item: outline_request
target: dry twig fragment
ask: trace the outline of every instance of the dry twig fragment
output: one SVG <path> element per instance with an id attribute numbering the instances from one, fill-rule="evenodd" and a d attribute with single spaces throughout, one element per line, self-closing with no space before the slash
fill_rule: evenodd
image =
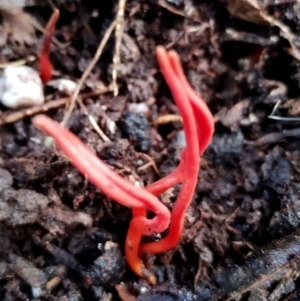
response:
<path id="1" fill-rule="evenodd" d="M 114 96 L 118 96 L 117 74 L 117 69 L 120 62 L 120 52 L 121 44 L 124 28 L 124 17 L 126 2 L 128 0 L 119 0 L 118 7 L 117 15 L 116 17 L 115 36 L 116 40 L 115 45 L 115 50 L 113 58 L 112 82 L 112 83 L 114 94 Z"/>
<path id="2" fill-rule="evenodd" d="M 50 101 L 40 106 L 37 106 L 30 108 L 17 111 L 10 112 L 6 114 L 0 115 L 0 125 L 12 123 L 22 119 L 26 117 L 30 117 L 37 114 L 46 112 L 53 109 L 58 108 L 66 104 L 70 99 L 70 97 L 66 97 L 59 99 Z M 106 93 L 111 91 L 111 87 L 104 87 L 103 90 L 98 90 L 90 92 L 80 94 L 79 97 L 82 99 L 89 97 L 92 97 L 97 95 Z"/>

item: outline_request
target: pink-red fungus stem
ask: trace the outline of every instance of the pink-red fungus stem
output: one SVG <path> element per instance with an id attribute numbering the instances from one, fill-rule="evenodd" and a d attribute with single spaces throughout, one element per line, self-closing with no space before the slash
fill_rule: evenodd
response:
<path id="1" fill-rule="evenodd" d="M 156 182 L 146 187 L 146 190 L 157 196 L 165 191 L 169 188 L 183 182 L 182 188 L 173 208 L 171 218 L 170 228 L 168 234 L 161 241 L 142 244 L 138 251 L 137 248 L 141 240 L 141 235 L 137 232 L 128 230 L 127 241 L 133 240 L 132 236 L 134 236 L 135 244 L 135 248 L 126 249 L 126 258 L 135 263 L 134 268 L 135 272 L 139 274 L 146 269 L 138 256 L 138 252 L 158 253 L 163 252 L 174 247 L 178 242 L 182 232 L 185 212 L 191 201 L 197 181 L 199 168 L 199 158 L 210 142 L 214 129 L 214 124 L 213 117 L 205 102 L 195 93 L 187 81 L 182 69 L 178 55 L 175 51 L 171 51 L 167 52 L 164 48 L 159 46 L 156 50 L 156 53 L 159 65 L 173 96 L 175 102 L 178 107 L 183 120 L 183 126 L 186 138 L 186 146 L 181 155 L 181 160 L 179 166 L 170 174 Z M 132 209 L 133 216 L 146 216 L 146 211 L 139 211 Z"/>
<path id="2" fill-rule="evenodd" d="M 158 46 L 156 52 L 158 63 L 175 101 L 183 120 L 183 127 L 186 138 L 186 148 L 182 151 L 180 164 L 171 174 L 148 186 L 144 189 L 136 187 L 121 177 L 111 169 L 90 150 L 86 147 L 82 141 L 58 123 L 43 115 L 35 116 L 32 121 L 38 128 L 54 138 L 57 145 L 69 158 L 73 165 L 106 195 L 121 204 L 132 208 L 133 215 L 126 238 L 125 251 L 128 264 L 136 274 L 147 279 L 150 283 L 155 284 L 155 277 L 144 265 L 138 255 L 144 252 L 155 253 L 163 252 L 175 246 L 179 241 L 183 228 L 185 212 L 192 199 L 197 182 L 200 162 L 200 157 L 210 142 L 214 129 L 213 118 L 206 104 L 193 90 L 189 84 L 183 72 L 178 54 L 174 51 L 167 52 L 163 47 Z M 156 197 L 180 182 L 182 186 L 179 195 L 173 207 L 172 214 Z M 169 232 L 161 241 L 141 244 L 142 235 L 150 236 L 165 231 L 169 227 Z M 156 217 L 147 219 L 147 210 L 154 212 Z"/>
<path id="3" fill-rule="evenodd" d="M 55 9 L 45 29 L 43 45 L 39 58 L 40 76 L 44 84 L 51 80 L 52 76 L 53 69 L 52 66 L 50 59 L 50 51 L 52 39 L 57 21 L 60 13 L 58 9 Z"/>
<path id="4" fill-rule="evenodd" d="M 149 236 L 163 231 L 168 227 L 170 219 L 170 213 L 166 206 L 161 203 L 157 198 L 145 190 L 132 184 L 120 176 L 101 160 L 77 137 L 67 129 L 61 126 L 60 124 L 44 115 L 37 115 L 32 120 L 35 126 L 50 136 L 54 138 L 56 144 L 67 156 L 75 167 L 106 195 L 124 206 L 135 208 L 145 208 L 155 213 L 155 217 L 149 220 L 145 217 L 139 216 L 133 219 L 133 225 L 141 234 Z"/>
<path id="5" fill-rule="evenodd" d="M 194 193 L 197 182 L 200 162 L 200 156 L 204 151 L 211 140 L 214 129 L 214 124 L 213 117 L 205 102 L 192 90 L 183 72 L 178 54 L 174 51 L 167 52 L 163 47 L 157 47 L 156 52 L 157 57 L 160 68 L 170 89 L 176 104 L 178 107 L 183 120 L 183 126 L 186 138 L 186 146 L 182 153 L 181 161 L 174 174 L 170 173 L 177 179 L 177 183 L 183 182 L 181 190 L 172 211 L 170 226 L 167 236 L 158 242 L 154 242 L 142 244 L 140 248 L 140 252 L 156 253 L 160 253 L 172 248 L 178 243 L 182 233 L 185 212 L 191 201 Z M 167 182 L 171 182 L 167 175 Z M 179 94 L 178 90 L 182 91 Z M 161 181 L 164 182 L 164 177 Z M 174 178 L 173 182 L 176 182 Z"/>
<path id="6" fill-rule="evenodd" d="M 156 253 L 165 251 L 175 246 L 178 242 L 181 235 L 184 219 L 184 214 L 192 199 L 197 182 L 199 169 L 200 158 L 199 145 L 197 133 L 197 126 L 191 103 L 180 79 L 174 71 L 171 60 L 173 56 L 179 63 L 179 59 L 177 53 L 173 51 L 168 52 L 162 47 L 157 47 L 156 52 L 158 63 L 166 81 L 170 89 L 175 102 L 183 119 L 183 127 L 186 139 L 186 147 L 181 159 L 178 175 L 178 181 L 182 181 L 184 179 L 182 188 L 172 210 L 171 222 L 168 235 L 160 241 L 141 245 L 141 251 L 146 251 L 150 253 Z"/>

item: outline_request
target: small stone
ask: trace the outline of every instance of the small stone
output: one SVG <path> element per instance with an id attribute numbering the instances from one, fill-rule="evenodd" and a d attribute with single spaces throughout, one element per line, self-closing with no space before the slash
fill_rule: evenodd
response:
<path id="1" fill-rule="evenodd" d="M 128 106 L 128 111 L 133 112 L 131 113 L 141 114 L 145 114 L 149 112 L 149 107 L 146 102 L 142 102 L 140 103 L 130 103 Z"/>
<path id="2" fill-rule="evenodd" d="M 57 89 L 62 92 L 68 95 L 72 95 L 74 92 L 77 86 L 77 83 L 74 81 L 67 79 L 62 78 L 58 79 L 52 80 L 47 83 L 47 85 Z"/>
<path id="3" fill-rule="evenodd" d="M 0 168 L 0 191 L 2 191 L 7 188 L 11 187 L 13 183 L 13 178 L 12 176 L 7 170 Z"/>
<path id="4" fill-rule="evenodd" d="M 123 133 L 130 141 L 134 146 L 136 150 L 143 152 L 148 152 L 151 147 L 151 143 L 150 126 L 148 121 L 146 117 L 142 114 L 138 114 L 127 111 L 123 113 L 121 121 L 121 129 Z"/>
<path id="5" fill-rule="evenodd" d="M 9 268 L 25 281 L 33 288 L 33 292 L 40 296 L 41 292 L 41 287 L 43 287 L 46 283 L 48 279 L 47 280 L 47 275 L 40 269 L 35 266 L 29 261 L 24 258 L 13 253 L 9 253 L 9 262 L 10 260 Z"/>
<path id="6" fill-rule="evenodd" d="M 9 108 L 13 109 L 17 109 L 23 107 L 28 107 L 40 105 L 44 103 L 43 85 L 39 75 L 35 70 L 30 67 L 26 66 L 12 66 L 5 68 L 2 76 L 0 79 L 0 100 L 3 105 Z"/>

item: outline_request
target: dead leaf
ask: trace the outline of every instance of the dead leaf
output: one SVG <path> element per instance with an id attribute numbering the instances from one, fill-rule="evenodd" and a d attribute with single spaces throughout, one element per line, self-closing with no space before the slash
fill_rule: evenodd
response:
<path id="1" fill-rule="evenodd" d="M 231 128 L 233 131 L 238 128 L 239 123 L 245 118 L 244 114 L 244 110 L 248 107 L 249 107 L 249 99 L 246 99 L 239 102 L 229 109 L 223 108 L 217 115 L 222 124 L 227 127 Z"/>
<path id="2" fill-rule="evenodd" d="M 263 9 L 256 0 L 221 0 L 221 2 L 234 17 L 250 22 L 255 23 L 259 25 L 270 26 L 277 26 L 280 30 L 280 36 L 287 40 L 290 43 L 291 47 L 288 52 L 296 59 L 300 62 L 300 52 L 297 47 L 297 38 L 288 26 L 279 20 L 270 15 L 263 11 Z"/>
<path id="3" fill-rule="evenodd" d="M 262 10 L 260 6 L 256 0 L 221 0 L 221 3 L 226 6 L 227 10 L 235 17 L 243 20 L 266 26 L 271 26 L 271 25 L 270 21 L 266 15 Z"/>
<path id="4" fill-rule="evenodd" d="M 279 107 L 286 109 L 288 109 L 288 116 L 293 116 L 291 117 L 299 116 L 300 114 L 300 98 L 294 98 L 287 101 Z"/>
<path id="5" fill-rule="evenodd" d="M 35 41 L 35 37 L 32 19 L 32 17 L 26 13 L 22 11 L 17 12 L 19 13 L 13 14 L 5 11 L 1 11 L 1 12 L 3 19 L 3 27 L 9 38 L 18 43 L 23 44 L 25 43 L 29 45 L 33 44 Z"/>

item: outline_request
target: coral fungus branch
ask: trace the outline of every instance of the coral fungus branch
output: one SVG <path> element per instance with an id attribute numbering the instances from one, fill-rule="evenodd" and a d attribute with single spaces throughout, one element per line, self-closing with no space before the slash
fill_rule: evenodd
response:
<path id="1" fill-rule="evenodd" d="M 191 201 L 196 185 L 199 167 L 199 156 L 203 153 L 211 139 L 214 129 L 214 124 L 213 117 L 204 101 L 193 91 L 185 77 L 177 53 L 173 51 L 167 52 L 164 48 L 159 46 L 156 50 L 157 58 L 161 69 L 171 91 L 183 119 L 183 125 L 186 137 L 187 144 L 181 155 L 181 161 L 178 167 L 170 174 L 146 187 L 146 190 L 157 196 L 165 191 L 169 188 L 183 182 L 182 188 L 172 211 L 170 228 L 167 236 L 158 242 L 154 242 L 141 245 L 140 252 L 156 253 L 163 252 L 175 246 L 179 241 L 182 231 L 184 220 L 184 214 Z M 131 264 L 137 274 L 144 270 L 144 266 L 138 256 L 137 246 L 141 240 L 141 236 L 138 232 L 128 231 L 127 242 L 134 239 L 129 236 L 134 236 L 135 244 L 133 248 L 126 252 L 127 259 L 130 258 L 130 261 L 136 264 Z M 146 217 L 146 211 L 138 211 L 134 209 L 132 211 L 134 217 L 142 214 Z"/>
<path id="2" fill-rule="evenodd" d="M 167 52 L 163 47 L 157 47 L 156 52 L 159 66 L 170 89 L 175 102 L 179 110 L 183 120 L 183 126 L 186 138 L 186 147 L 181 157 L 182 175 L 184 178 L 183 185 L 172 211 L 171 223 L 168 235 L 160 241 L 156 243 L 155 242 L 142 245 L 141 247 L 141 251 L 146 251 L 150 253 L 159 253 L 174 247 L 178 242 L 180 238 L 183 226 L 185 212 L 192 199 L 197 182 L 199 169 L 200 155 L 200 144 L 198 140 L 199 135 L 200 135 L 192 105 L 191 99 L 184 82 L 177 72 L 172 63 L 180 67 L 180 61 L 176 52 L 172 51 Z M 178 181 L 182 181 L 182 177 L 178 177 Z"/>
<path id="3" fill-rule="evenodd" d="M 83 142 L 67 129 L 63 127 L 58 123 L 49 118 L 44 115 L 37 115 L 32 119 L 35 126 L 47 134 L 54 138 L 57 145 L 68 157 L 73 165 L 106 195 L 121 204 L 125 206 L 136 208 L 145 208 L 157 214 L 153 219 L 148 219 L 140 216 L 133 219 L 133 226 L 144 235 L 151 235 L 162 232 L 168 227 L 170 218 L 170 212 L 157 198 L 142 188 L 136 187 L 121 177 L 111 169 L 92 152 Z"/>
<path id="4" fill-rule="evenodd" d="M 60 13 L 58 9 L 56 9 L 51 16 L 51 17 L 45 29 L 45 31 L 43 45 L 40 55 L 39 59 L 40 75 L 41 78 L 43 83 L 47 83 L 52 77 L 53 68 L 50 59 L 50 48 L 52 39 L 57 21 Z"/>

